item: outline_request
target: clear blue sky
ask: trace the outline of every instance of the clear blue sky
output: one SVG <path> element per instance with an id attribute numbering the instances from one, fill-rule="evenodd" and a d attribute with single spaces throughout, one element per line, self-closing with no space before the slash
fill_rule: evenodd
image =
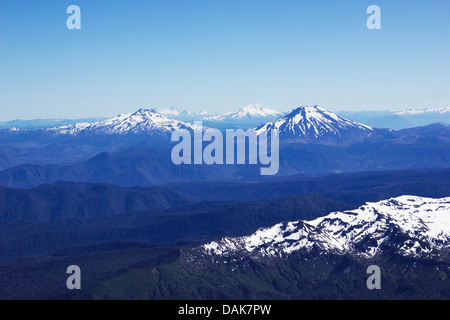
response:
<path id="1" fill-rule="evenodd" d="M 253 103 L 258 103 L 283 110 L 299 105 L 318 104 L 331 110 L 394 110 L 450 104 L 450 0 L 413 1 L 349 0 L 344 1 L 328 0 L 135 0 L 125 1 L 103 0 L 0 0 L 0 120 L 60 117 L 73 118 L 130 112 L 142 107 L 163 107 L 176 106 L 190 110 L 227 111 Z M 66 25 L 66 9 L 71 3 L 81 7 L 82 30 L 67 30 Z M 382 30 L 366 29 L 367 7 L 372 4 L 380 5 L 382 17 Z"/>

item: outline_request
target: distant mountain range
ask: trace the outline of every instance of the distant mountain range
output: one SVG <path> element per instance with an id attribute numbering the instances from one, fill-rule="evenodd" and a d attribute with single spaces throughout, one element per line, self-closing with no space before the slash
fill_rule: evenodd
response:
<path id="1" fill-rule="evenodd" d="M 58 181 L 101 182 L 127 186 L 139 185 L 144 186 L 180 181 L 245 180 L 260 181 L 259 165 L 174 165 L 170 159 L 171 149 L 175 143 L 170 141 L 170 133 L 177 129 L 194 130 L 194 125 L 165 117 L 155 110 L 140 109 L 134 113 L 120 115 L 104 121 L 78 124 L 34 131 L 0 131 L 0 170 L 0 184 L 12 187 L 32 187 L 44 183 L 52 183 Z M 333 173 L 404 169 L 445 168 L 450 166 L 450 126 L 438 125 L 400 130 L 377 129 L 346 119 L 317 106 L 303 106 L 295 109 L 274 121 L 252 128 L 259 134 L 278 128 L 280 136 L 280 163 L 278 177 L 299 174 L 328 174 Z"/>
<path id="2" fill-rule="evenodd" d="M 257 105 L 252 105 L 233 112 L 218 116 L 207 117 L 201 119 L 206 126 L 222 128 L 223 125 L 233 123 L 232 128 L 246 127 L 252 124 L 269 120 L 278 119 L 253 128 L 259 134 L 265 132 L 270 133 L 273 129 L 277 129 L 284 141 L 294 141 L 308 143 L 333 143 L 342 144 L 359 142 L 374 134 L 374 130 L 370 127 L 341 117 L 318 106 L 305 106 L 297 107 L 285 115 L 280 112 Z M 92 123 L 78 123 L 66 126 L 45 129 L 41 129 L 39 133 L 55 135 L 81 136 L 86 135 L 166 135 L 178 129 L 186 129 L 191 130 L 195 129 L 195 125 L 177 120 L 170 119 L 154 109 L 140 109 L 135 112 L 116 116 L 110 119 Z M 22 131 L 8 130 L 9 134 L 20 133 Z"/>
<path id="3" fill-rule="evenodd" d="M 449 106 L 431 108 L 417 109 L 409 109 L 405 111 L 403 111 L 395 112 L 394 114 L 402 116 L 403 115 L 409 115 L 428 114 L 446 114 L 450 113 L 450 105 L 447 105 Z"/>
<path id="4" fill-rule="evenodd" d="M 417 109 L 411 109 L 403 111 L 398 111 L 394 112 L 388 111 L 344 111 L 338 112 L 338 114 L 349 119 L 369 125 L 376 128 L 388 128 L 398 130 L 420 126 L 425 126 L 438 123 L 450 124 L 450 106 L 446 106 L 442 107 Z"/>
<path id="5" fill-rule="evenodd" d="M 70 119 L 42 119 L 20 120 L 20 119 L 2 122 L 0 122 L 0 129 L 14 129 L 39 130 L 39 129 L 56 127 L 65 126 L 77 123 L 95 122 L 105 120 L 108 118 L 106 117 L 91 117 L 93 118 Z"/>
<path id="6" fill-rule="evenodd" d="M 254 104 L 239 109 L 234 111 L 221 114 L 213 113 L 206 111 L 190 111 L 175 107 L 153 109 L 163 116 L 171 119 L 189 123 L 196 121 L 203 121 L 204 125 L 221 128 L 240 128 L 247 129 L 256 126 L 260 126 L 267 122 L 273 122 L 287 113 Z M 410 109 L 402 111 L 343 111 L 337 112 L 338 115 L 356 122 L 365 124 L 374 128 L 388 128 L 397 130 L 419 126 L 424 126 L 435 123 L 445 123 L 450 124 L 450 106 L 444 106 L 442 107 L 434 107 L 419 109 Z M 0 130 L 4 129 L 23 130 L 37 130 L 41 129 L 68 126 L 75 124 L 94 123 L 109 119 L 106 117 L 98 117 L 96 118 L 74 119 L 52 119 L 14 120 L 4 122 L 0 122 Z"/>

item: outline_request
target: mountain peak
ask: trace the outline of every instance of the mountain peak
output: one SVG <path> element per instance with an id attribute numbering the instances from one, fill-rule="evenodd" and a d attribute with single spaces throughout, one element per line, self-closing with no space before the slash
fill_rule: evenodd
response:
<path id="1" fill-rule="evenodd" d="M 135 113 L 134 111 L 133 115 L 144 114 L 160 114 L 157 110 L 152 108 L 150 109 L 145 108 L 142 108 L 138 109 Z"/>
<path id="2" fill-rule="evenodd" d="M 316 106 L 300 106 L 293 109 L 283 117 L 280 120 L 284 119 L 298 124 L 307 122 L 311 123 L 315 122 L 324 126 L 330 126 L 330 129 L 337 129 L 332 126 L 333 124 L 337 126 L 342 128 L 353 127 L 364 128 L 362 129 L 372 130 L 372 128 L 368 126 L 346 119 L 319 106 L 315 105 Z"/>
<path id="3" fill-rule="evenodd" d="M 315 106 L 298 106 L 292 109 L 291 112 L 291 113 L 310 112 L 321 112 L 326 111 L 326 110 L 317 105 L 313 105 Z"/>

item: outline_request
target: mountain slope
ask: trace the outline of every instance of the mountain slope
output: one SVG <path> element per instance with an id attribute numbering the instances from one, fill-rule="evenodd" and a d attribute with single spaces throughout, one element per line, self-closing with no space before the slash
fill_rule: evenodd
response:
<path id="1" fill-rule="evenodd" d="M 115 152 L 103 152 L 90 159 L 63 165 L 40 165 L 26 164 L 0 171 L 0 185 L 19 188 L 36 186 L 45 183 L 52 183 L 58 181 L 101 182 L 125 186 L 139 185 L 144 186 L 185 181 L 267 181 L 273 178 L 286 179 L 292 175 L 306 174 L 311 175 L 329 175 L 339 173 L 408 170 L 442 169 L 450 167 L 450 140 L 433 137 L 410 137 L 402 138 L 394 137 L 390 140 L 371 141 L 347 146 L 310 143 L 288 143 L 280 146 L 280 169 L 276 177 L 261 176 L 258 165 L 175 165 L 171 160 L 171 148 L 174 144 L 169 141 L 157 146 L 153 143 L 140 144 Z"/>
<path id="2" fill-rule="evenodd" d="M 23 220 L 39 222 L 73 218 L 89 218 L 103 216 L 111 216 L 131 211 L 163 209 L 190 204 L 194 202 L 191 198 L 180 193 L 157 187 L 120 187 L 106 184 L 92 183 L 59 182 L 54 184 L 44 185 L 31 189 L 13 189 L 0 187 L 0 221 L 10 221 Z"/>
<path id="3" fill-rule="evenodd" d="M 438 123 L 429 125 L 426 126 L 404 129 L 397 132 L 397 135 L 413 136 L 430 137 L 435 137 L 446 138 L 450 138 L 450 125 L 448 124 L 442 124 Z"/>
<path id="4" fill-rule="evenodd" d="M 3 152 L 5 151 L 0 150 L 0 170 L 2 170 L 16 166 L 20 164 L 22 162 L 16 158 L 8 153 Z"/>
<path id="5" fill-rule="evenodd" d="M 443 170 L 409 171 L 404 170 L 398 171 L 354 173 L 350 174 L 339 174 L 317 177 L 294 176 L 274 181 L 262 181 L 258 183 L 216 182 L 195 182 L 171 184 L 164 185 L 164 187 L 190 196 L 199 201 L 250 201 L 281 198 L 293 194 L 299 195 L 306 194 L 320 194 L 335 200 L 355 205 L 357 207 L 369 202 L 376 202 L 386 199 L 400 196 L 405 194 L 425 197 L 436 198 L 447 197 L 450 193 L 450 169 Z"/>
<path id="6" fill-rule="evenodd" d="M 48 300 L 69 300 L 94 299 L 117 300 L 240 300 L 375 300 L 410 300 L 450 299 L 450 266 L 442 263 L 427 261 L 413 261 L 394 257 L 369 262 L 353 261 L 346 257 L 329 257 L 321 256 L 308 260 L 293 256 L 286 260 L 268 261 L 245 260 L 222 263 L 212 263 L 208 260 L 195 257 L 185 248 L 150 248 L 138 243 L 116 243 L 107 243 L 103 247 L 116 248 L 103 253 L 98 246 L 86 247 L 87 252 L 72 256 L 56 255 L 42 258 L 24 259 L 20 261 L 0 261 L 0 283 L 0 300 L 27 300 L 31 299 Z M 82 290 L 67 290 L 64 272 L 68 266 L 75 263 L 80 266 L 88 279 L 82 281 Z M 366 271 L 369 264 L 377 264 L 382 271 L 382 290 L 368 290 L 366 284 L 368 275 Z M 268 318 L 287 319 L 298 313 L 300 302 L 295 302 L 273 310 Z M 335 309 L 330 309 L 329 315 L 333 316 Z"/>
<path id="7" fill-rule="evenodd" d="M 217 242 L 212 242 L 201 247 L 208 253 L 223 255 L 227 255 L 231 253 L 248 254 L 258 256 L 282 256 L 291 254 L 295 252 L 314 252 L 340 255 L 349 254 L 370 258 L 381 253 L 385 250 L 392 250 L 403 256 L 418 257 L 432 257 L 445 258 L 441 253 L 450 249 L 450 198 L 435 199 L 410 196 L 403 196 L 375 203 L 368 203 L 355 210 L 340 212 L 334 212 L 326 216 L 310 221 L 299 221 L 278 224 L 270 228 L 261 229 L 249 236 L 234 238 L 225 238 Z"/>
<path id="8" fill-rule="evenodd" d="M 302 106 L 294 109 L 284 116 L 275 121 L 267 123 L 253 129 L 259 134 L 264 133 L 269 133 L 276 128 L 279 131 L 280 139 L 287 140 L 298 141 L 306 143 L 339 143 L 360 142 L 374 134 L 374 130 L 370 127 L 341 117 L 318 106 Z"/>

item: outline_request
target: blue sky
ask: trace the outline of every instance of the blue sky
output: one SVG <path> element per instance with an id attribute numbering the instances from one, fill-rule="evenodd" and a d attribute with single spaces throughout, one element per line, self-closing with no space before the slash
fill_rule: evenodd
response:
<path id="1" fill-rule="evenodd" d="M 125 1 L 103 0 L 35 0 L 29 1 L 0 0 L 0 120 L 60 117 L 71 118 L 110 115 L 133 111 L 141 107 L 164 107 L 175 106 L 191 110 L 205 110 L 213 112 L 225 112 L 250 104 L 257 103 L 284 110 L 300 105 L 318 104 L 331 110 L 395 110 L 446 105 L 450 103 L 450 0 L 415 1 L 315 0 L 137 0 Z M 66 8 L 74 3 L 81 8 L 81 30 L 67 30 L 66 25 Z M 367 7 L 372 4 L 380 5 L 382 18 L 381 30 L 366 29 Z"/>

